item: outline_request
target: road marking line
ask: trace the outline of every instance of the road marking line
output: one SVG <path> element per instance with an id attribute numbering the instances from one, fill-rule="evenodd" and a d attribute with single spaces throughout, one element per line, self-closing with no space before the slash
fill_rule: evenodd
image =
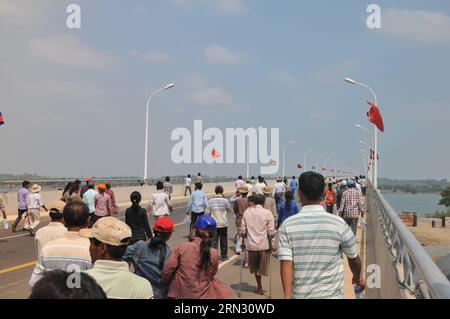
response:
<path id="1" fill-rule="evenodd" d="M 37 261 L 34 261 L 30 262 L 16 266 L 8 268 L 1 270 L 0 269 L 0 274 L 2 274 L 17 270 L 29 267 L 35 265 Z"/>
<path id="2" fill-rule="evenodd" d="M 230 263 L 235 260 L 239 257 L 239 255 L 235 255 L 229 259 L 228 260 L 221 263 L 220 263 L 218 268 L 220 269 Z"/>

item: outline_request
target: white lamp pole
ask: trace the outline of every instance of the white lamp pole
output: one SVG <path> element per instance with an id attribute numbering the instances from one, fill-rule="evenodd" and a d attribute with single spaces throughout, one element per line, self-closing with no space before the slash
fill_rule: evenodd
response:
<path id="1" fill-rule="evenodd" d="M 377 129 L 375 125 L 373 123 L 374 135 L 374 147 L 373 152 L 374 152 L 372 164 L 373 168 L 372 170 L 373 178 L 373 186 L 376 190 L 378 185 L 377 180 L 377 169 L 378 171 L 377 164 L 378 148 L 377 133 Z M 372 94 L 374 98 L 375 104 L 378 108 L 378 101 L 375 93 L 373 89 L 367 85 L 356 81 L 350 78 L 345 78 L 344 80 L 349 83 L 352 84 L 361 86 L 367 88 Z"/>
<path id="2" fill-rule="evenodd" d="M 325 170 L 324 172 L 324 176 L 327 177 L 328 167 L 328 166 L 327 162 L 331 160 L 331 158 L 327 158 L 326 160 L 325 158 L 324 165 Z"/>
<path id="3" fill-rule="evenodd" d="M 322 154 L 317 157 L 316 158 L 316 167 L 315 165 L 316 169 L 316 174 L 318 171 L 318 160 L 323 157 L 325 156 Z"/>
<path id="4" fill-rule="evenodd" d="M 148 163 L 148 137 L 149 117 L 149 108 L 150 102 L 154 96 L 163 91 L 166 90 L 173 88 L 176 84 L 170 83 L 164 87 L 158 90 L 157 90 L 151 94 L 147 101 L 146 114 L 146 120 L 145 141 L 145 153 L 144 174 L 144 181 L 145 185 L 147 185 L 148 171 L 147 167 Z"/>
<path id="5" fill-rule="evenodd" d="M 294 142 L 296 141 L 292 141 L 288 143 L 283 147 L 283 165 L 282 172 L 283 174 L 282 176 L 284 179 L 285 175 L 285 157 L 286 149 L 288 145 L 296 143 Z"/>
<path id="6" fill-rule="evenodd" d="M 307 167 L 306 162 L 307 156 L 309 153 L 313 153 L 315 151 L 313 150 L 309 150 L 309 151 L 305 153 L 304 158 L 304 164 L 303 162 L 304 168 L 304 172 L 306 172 Z"/>

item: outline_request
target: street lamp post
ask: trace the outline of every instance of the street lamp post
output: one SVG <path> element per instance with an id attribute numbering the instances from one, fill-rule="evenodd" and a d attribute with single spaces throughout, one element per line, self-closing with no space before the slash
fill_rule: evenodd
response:
<path id="1" fill-rule="evenodd" d="M 163 91 L 166 90 L 173 88 L 176 84 L 171 83 L 162 88 L 157 90 L 150 95 L 147 101 L 146 114 L 146 120 L 145 141 L 145 153 L 144 174 L 144 181 L 145 185 L 147 185 L 148 171 L 147 166 L 148 168 L 148 139 L 149 119 L 149 108 L 150 102 L 154 96 Z"/>
<path id="2" fill-rule="evenodd" d="M 373 185 L 374 189 L 377 189 L 377 169 L 378 171 L 377 165 L 378 143 L 377 133 L 377 129 L 375 125 L 373 123 L 374 135 L 374 148 L 373 150 L 374 154 L 372 162 Z M 373 89 L 367 85 L 356 81 L 350 78 L 345 78 L 344 80 L 349 83 L 354 85 L 358 85 L 367 88 L 372 94 L 374 98 L 375 104 L 378 108 L 378 101 L 375 93 Z"/>
<path id="3" fill-rule="evenodd" d="M 309 153 L 313 153 L 315 151 L 313 150 L 309 150 L 309 151 L 305 153 L 304 158 L 304 164 L 303 162 L 304 168 L 304 172 L 306 172 L 307 167 L 306 162 L 307 156 Z"/>
<path id="4" fill-rule="evenodd" d="M 316 158 L 316 167 L 315 165 L 316 168 L 315 170 L 317 174 L 318 170 L 318 160 L 323 157 L 325 156 L 322 154 L 317 157 Z"/>
<path id="5" fill-rule="evenodd" d="M 292 141 L 288 143 L 283 147 L 283 165 L 282 174 L 283 174 L 282 176 L 284 179 L 285 175 L 285 157 L 286 149 L 288 145 L 296 143 L 294 142 L 296 141 Z"/>
<path id="6" fill-rule="evenodd" d="M 324 166 L 325 170 L 324 172 L 324 176 L 327 177 L 328 167 L 328 166 L 327 162 L 331 160 L 331 158 L 328 158 L 324 160 Z"/>

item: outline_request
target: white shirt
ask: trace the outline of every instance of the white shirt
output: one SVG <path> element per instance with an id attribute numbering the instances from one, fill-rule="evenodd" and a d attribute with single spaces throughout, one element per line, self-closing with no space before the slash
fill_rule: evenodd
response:
<path id="1" fill-rule="evenodd" d="M 156 193 L 152 194 L 152 202 L 151 202 L 153 214 L 154 216 L 158 216 L 169 215 L 169 206 L 171 206 L 171 204 L 168 195 L 162 190 L 158 190 Z"/>
<path id="2" fill-rule="evenodd" d="M 274 184 L 273 188 L 273 192 L 274 194 L 277 193 L 282 193 L 286 192 L 286 185 L 282 182 L 276 182 L 278 183 Z"/>
<path id="3" fill-rule="evenodd" d="M 185 180 L 185 185 L 186 187 L 190 187 L 192 182 L 190 178 L 186 177 Z"/>
<path id="4" fill-rule="evenodd" d="M 266 185 L 265 183 L 261 183 L 257 182 L 255 185 L 254 190 L 255 193 L 258 194 L 263 194 L 263 189 Z"/>
<path id="5" fill-rule="evenodd" d="M 361 186 L 362 187 L 366 187 L 367 185 L 366 186 L 367 183 L 365 179 L 361 179 L 359 182 Z"/>
<path id="6" fill-rule="evenodd" d="M 246 185 L 245 183 L 245 187 L 247 187 L 249 196 L 251 195 L 249 194 L 252 194 L 253 189 L 253 185 L 249 183 L 247 183 Z"/>
<path id="7" fill-rule="evenodd" d="M 241 187 L 244 187 L 245 185 L 244 181 L 241 179 L 239 179 L 235 181 L 235 188 L 237 189 Z"/>
<path id="8" fill-rule="evenodd" d="M 359 183 L 355 183 L 357 189 L 359 193 L 362 193 L 361 186 Z"/>
<path id="9" fill-rule="evenodd" d="M 27 208 L 30 209 L 40 209 L 44 204 L 42 197 L 39 193 L 31 193 L 27 198 Z"/>

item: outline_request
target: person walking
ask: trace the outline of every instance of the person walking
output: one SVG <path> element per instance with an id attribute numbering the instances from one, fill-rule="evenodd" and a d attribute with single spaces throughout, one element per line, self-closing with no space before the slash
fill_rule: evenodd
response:
<path id="1" fill-rule="evenodd" d="M 263 178 L 260 176 L 258 176 L 258 180 L 255 184 L 253 191 L 253 195 L 259 194 L 263 194 L 263 188 L 267 186 L 266 185 L 263 181 Z"/>
<path id="2" fill-rule="evenodd" d="M 204 184 L 203 183 L 203 179 L 200 172 L 196 175 L 198 176 L 195 178 L 195 184 L 200 183 Z"/>
<path id="3" fill-rule="evenodd" d="M 83 198 L 85 191 L 86 193 L 89 189 L 89 184 L 93 182 L 93 178 L 92 177 L 89 177 L 85 178 L 85 185 L 82 186 L 80 190 L 80 197 Z"/>
<path id="4" fill-rule="evenodd" d="M 88 206 L 91 220 L 92 219 L 93 221 L 95 218 L 94 216 L 96 207 L 95 200 L 97 193 L 94 189 L 95 187 L 94 183 L 92 181 L 88 183 L 88 190 L 84 192 L 83 197 L 83 202 Z"/>
<path id="5" fill-rule="evenodd" d="M 164 192 L 164 185 L 162 181 L 158 181 L 156 184 L 156 193 L 151 195 L 151 201 L 149 207 L 149 212 L 152 213 L 155 220 L 163 216 L 169 216 L 172 211 L 173 211 L 172 206 L 168 194 Z"/>
<path id="6" fill-rule="evenodd" d="M 278 205 L 278 211 L 279 213 L 277 225 L 278 229 L 286 219 L 300 212 L 297 204 L 295 200 L 294 199 L 294 195 L 291 191 L 287 191 L 285 195 L 285 200 L 280 201 Z"/>
<path id="7" fill-rule="evenodd" d="M 188 204 L 188 210 L 187 214 L 190 215 L 190 231 L 188 237 L 192 239 L 192 233 L 195 224 L 198 218 L 203 215 L 205 211 L 208 207 L 208 198 L 202 190 L 203 185 L 200 183 L 195 183 L 195 191 L 191 195 Z"/>
<path id="8" fill-rule="evenodd" d="M 168 217 L 162 217 L 155 221 L 153 228 L 154 235 L 148 244 L 145 240 L 139 241 L 132 245 L 128 246 L 123 259 L 129 262 L 134 268 L 136 274 L 146 279 L 151 283 L 155 299 L 167 299 L 169 285 L 162 281 L 162 272 L 164 265 L 171 254 L 171 250 L 167 243 L 171 236 L 174 230 L 174 225 L 172 220 Z"/>
<path id="9" fill-rule="evenodd" d="M 90 243 L 90 250 L 93 266 L 93 268 L 83 271 L 92 277 L 103 289 L 109 299 L 149 299 L 153 298 L 153 292 L 152 287 L 149 281 L 131 272 L 130 272 L 128 263 L 122 260 L 125 253 L 132 234 L 130 227 L 115 217 L 107 216 L 98 220 L 91 229 L 84 229 L 80 230 L 80 236 L 89 239 Z"/>
<path id="10" fill-rule="evenodd" d="M 106 186 L 106 191 L 105 193 L 109 195 L 111 199 L 112 210 L 111 211 L 112 214 L 118 214 L 119 212 L 119 208 L 116 203 L 115 194 L 110 183 L 108 183 L 104 186 Z"/>
<path id="11" fill-rule="evenodd" d="M 367 180 L 366 182 L 365 176 L 361 176 L 360 182 L 362 195 L 365 196 L 366 196 L 367 184 Z"/>
<path id="12" fill-rule="evenodd" d="M 113 210 L 111 197 L 106 193 L 107 188 L 105 184 L 100 184 L 98 185 L 97 186 L 98 192 L 95 197 L 95 211 L 91 218 L 90 222 L 90 226 L 91 226 L 99 219 L 106 216 L 110 216 Z"/>
<path id="13" fill-rule="evenodd" d="M 27 219 L 24 226 L 24 229 L 28 230 L 31 236 L 35 236 L 35 231 L 40 223 L 40 211 L 42 207 L 47 211 L 49 210 L 45 206 L 44 202 L 40 193 L 41 188 L 38 184 L 34 184 L 31 189 L 32 193 L 28 195 L 27 200 Z"/>
<path id="14" fill-rule="evenodd" d="M 286 186 L 284 182 L 283 184 L 282 178 L 278 178 L 276 183 L 274 184 L 273 189 L 273 193 L 275 201 L 278 207 L 279 202 L 283 199 L 284 194 L 286 191 Z"/>
<path id="15" fill-rule="evenodd" d="M 296 177 L 294 176 L 292 176 L 292 178 L 289 184 L 290 184 L 290 189 L 293 194 L 294 194 L 294 199 L 297 192 L 298 186 L 298 182 Z"/>
<path id="16" fill-rule="evenodd" d="M 270 211 L 274 217 L 274 220 L 277 221 L 278 219 L 278 217 L 277 206 L 273 197 L 272 196 L 273 192 L 273 188 L 269 186 L 267 186 L 263 188 L 263 192 L 266 198 L 265 200 L 264 207 L 266 209 Z"/>
<path id="17" fill-rule="evenodd" d="M 225 299 L 231 297 L 232 293 L 231 289 L 222 282 L 215 278 L 218 270 L 219 262 L 219 256 L 217 250 L 212 247 L 212 239 L 216 229 L 216 222 L 210 215 L 203 215 L 198 218 L 194 226 L 194 240 L 182 243 L 176 246 L 163 268 L 162 277 L 163 281 L 169 284 L 168 298 L 173 299 Z"/>
<path id="18" fill-rule="evenodd" d="M 30 193 L 29 190 L 31 184 L 29 181 L 25 180 L 22 184 L 22 188 L 20 188 L 17 195 L 18 195 L 18 216 L 12 226 L 12 230 L 14 233 L 17 232 L 17 227 L 20 222 L 22 219 L 23 214 L 27 212 L 27 198 Z"/>
<path id="19" fill-rule="evenodd" d="M 45 245 L 49 242 L 62 237 L 66 234 L 68 230 L 64 225 L 63 214 L 63 210 L 66 203 L 60 200 L 51 204 L 49 208 L 49 215 L 51 219 L 49 224 L 37 230 L 34 240 L 35 240 L 35 246 L 37 258 L 38 260 L 33 271 L 29 284 L 32 288 L 36 282 L 40 279 L 44 270 L 42 266 L 42 250 Z"/>
<path id="20" fill-rule="evenodd" d="M 356 189 L 355 182 L 350 178 L 347 182 L 348 189 L 343 193 L 342 198 L 340 205 L 339 211 L 341 215 L 349 226 L 350 226 L 353 233 L 356 238 L 358 220 L 360 215 L 363 211 L 361 203 L 361 196 L 360 192 Z"/>
<path id="21" fill-rule="evenodd" d="M 354 235 L 349 227 L 342 218 L 326 212 L 320 202 L 325 186 L 323 175 L 313 172 L 304 172 L 299 179 L 299 195 L 302 206 L 301 213 L 294 215 L 283 223 L 279 229 L 278 256 L 280 263 L 281 278 L 285 299 L 327 299 L 344 297 L 344 268 L 342 254 L 346 255 L 353 275 L 352 282 L 364 289 L 365 283 L 361 275 L 361 260 L 357 253 L 357 247 Z"/>
<path id="22" fill-rule="evenodd" d="M 333 188 L 333 184 L 329 182 L 327 188 L 324 193 L 325 197 L 325 199 L 326 209 L 328 213 L 333 214 L 333 211 L 334 205 L 336 202 L 336 193 L 334 189 Z"/>
<path id="23" fill-rule="evenodd" d="M 265 198 L 264 194 L 258 194 L 254 196 L 255 203 L 255 207 L 248 208 L 243 214 L 241 234 L 245 239 L 245 247 L 248 252 L 250 273 L 255 274 L 257 285 L 257 289 L 255 292 L 258 294 L 263 295 L 265 291 L 262 286 L 262 276 L 268 276 L 269 272 L 270 254 L 269 250 L 271 238 L 275 235 L 274 218 L 271 212 L 264 208 Z"/>
<path id="24" fill-rule="evenodd" d="M 170 181 L 170 177 L 168 176 L 166 176 L 165 179 L 165 181 L 163 185 L 164 187 L 164 192 L 168 195 L 169 199 L 170 200 L 171 200 L 171 196 L 173 192 L 173 185 Z"/>
<path id="25" fill-rule="evenodd" d="M 255 182 L 249 181 L 247 179 L 245 186 L 243 187 L 246 187 L 248 191 L 248 196 L 249 196 L 253 195 L 254 191 L 254 186 Z"/>
<path id="26" fill-rule="evenodd" d="M 235 189 L 238 190 L 240 188 L 245 186 L 245 181 L 244 183 L 242 175 L 239 175 L 237 180 L 235 182 Z"/>
<path id="27" fill-rule="evenodd" d="M 5 220 L 7 224 L 6 206 L 5 200 L 4 200 L 2 195 L 0 193 L 0 211 L 2 215 L 3 219 L 4 222 Z"/>
<path id="28" fill-rule="evenodd" d="M 220 250 L 221 260 L 224 261 L 228 259 L 228 235 L 227 237 L 228 225 L 227 215 L 231 210 L 231 206 L 229 201 L 224 196 L 224 188 L 220 185 L 215 186 L 215 196 L 211 198 L 208 202 L 208 206 L 209 214 L 213 217 L 216 222 L 216 232 L 215 232 L 212 246 L 218 249 L 220 242 Z"/>
<path id="29" fill-rule="evenodd" d="M 339 212 L 340 210 L 340 205 L 342 200 L 342 196 L 344 192 L 348 189 L 347 186 L 347 182 L 348 181 L 344 180 L 339 183 L 337 192 L 336 193 L 336 206 L 339 216 L 343 217 L 342 216 Z"/>
<path id="30" fill-rule="evenodd" d="M 187 191 L 189 191 L 190 196 L 192 193 L 192 185 L 191 187 L 192 183 L 191 176 L 189 173 L 186 178 L 183 180 L 185 180 L 185 184 L 184 197 L 188 196 L 187 195 Z"/>
<path id="31" fill-rule="evenodd" d="M 248 188 L 246 187 L 242 187 L 238 189 L 241 196 L 241 197 L 236 199 L 234 206 L 235 219 L 236 233 L 235 237 L 236 245 L 236 254 L 240 254 L 241 252 L 242 240 L 241 235 L 242 227 L 241 229 L 242 218 L 245 212 L 249 206 L 248 197 L 247 199 L 248 193 Z"/>
<path id="32" fill-rule="evenodd" d="M 125 223 L 131 228 L 132 234 L 130 241 L 130 244 L 133 244 L 139 241 L 145 241 L 152 238 L 153 236 L 151 229 L 149 224 L 148 217 L 146 210 L 140 206 L 141 198 L 142 198 L 140 192 L 135 191 L 130 194 L 130 199 L 132 206 L 126 209 L 125 214 Z"/>

